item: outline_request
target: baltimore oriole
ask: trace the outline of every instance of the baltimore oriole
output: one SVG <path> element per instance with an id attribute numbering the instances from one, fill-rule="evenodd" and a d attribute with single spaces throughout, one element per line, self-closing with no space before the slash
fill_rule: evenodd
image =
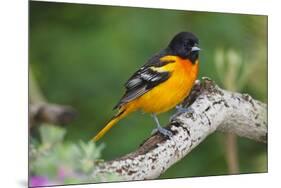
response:
<path id="1" fill-rule="evenodd" d="M 151 113 L 157 125 L 157 130 L 165 136 L 171 136 L 172 133 L 168 130 L 161 127 L 156 115 L 157 114 L 167 111 L 174 107 L 185 99 L 189 94 L 198 75 L 199 61 L 198 62 L 200 48 L 198 47 L 199 41 L 195 35 L 189 32 L 180 32 L 174 37 L 166 48 L 158 53 L 148 60 L 148 62 L 132 75 L 125 84 L 126 89 L 125 93 L 114 109 L 118 109 L 117 113 L 93 139 L 93 141 L 99 140 L 102 136 L 120 120 L 132 112 L 137 110 L 141 110 L 148 113 Z"/>

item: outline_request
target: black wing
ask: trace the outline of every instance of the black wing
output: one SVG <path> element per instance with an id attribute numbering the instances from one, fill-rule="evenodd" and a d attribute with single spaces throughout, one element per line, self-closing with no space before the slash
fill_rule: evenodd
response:
<path id="1" fill-rule="evenodd" d="M 114 108 L 119 108 L 122 104 L 127 103 L 141 96 L 156 86 L 165 81 L 170 77 L 170 72 L 166 72 L 154 70 L 153 69 L 152 67 L 160 67 L 171 62 L 161 62 L 158 55 L 153 57 L 147 63 L 131 76 L 130 78 L 125 84 L 126 91 L 124 95 L 119 102 Z"/>

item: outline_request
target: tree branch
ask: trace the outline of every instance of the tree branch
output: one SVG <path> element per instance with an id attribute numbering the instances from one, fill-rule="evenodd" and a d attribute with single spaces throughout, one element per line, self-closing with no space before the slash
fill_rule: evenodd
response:
<path id="1" fill-rule="evenodd" d="M 30 124 L 30 128 L 37 123 L 46 122 L 44 123 L 61 124 L 66 124 L 70 122 L 76 117 L 77 113 L 72 107 L 68 106 L 54 104 L 44 103 L 38 103 L 36 104 L 30 104 L 29 114 Z"/>
<path id="2" fill-rule="evenodd" d="M 92 176 L 97 176 L 102 177 L 103 174 L 112 173 L 116 173 L 124 180 L 140 180 L 157 178 L 171 166 L 184 157 L 194 148 L 199 144 L 209 135 L 216 131 L 228 132 L 257 141 L 267 143 L 267 105 L 253 99 L 247 94 L 243 94 L 231 92 L 221 89 L 213 82 L 210 79 L 204 78 L 201 83 L 197 83 L 187 100 L 182 103 L 184 107 L 190 106 L 194 111 L 180 114 L 170 122 L 166 128 L 173 132 L 172 138 L 166 138 L 158 133 L 154 134 L 143 143 L 137 150 L 118 159 L 97 164 Z"/>
<path id="3" fill-rule="evenodd" d="M 61 124 L 66 124 L 74 120 L 77 115 L 77 111 L 73 108 L 70 106 L 61 105 L 48 103 L 41 91 L 36 79 L 34 77 L 32 69 L 30 67 L 29 74 L 29 124 L 29 128 L 31 128 L 35 126 L 33 125 L 38 125 L 43 122 L 46 123 L 56 124 L 63 125 Z"/>

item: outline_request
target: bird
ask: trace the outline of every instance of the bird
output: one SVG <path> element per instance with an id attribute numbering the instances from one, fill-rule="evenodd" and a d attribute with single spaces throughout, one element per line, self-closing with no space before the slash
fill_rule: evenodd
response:
<path id="1" fill-rule="evenodd" d="M 190 32 L 183 31 L 176 34 L 168 44 L 168 46 L 154 55 L 139 69 L 129 78 L 125 84 L 125 93 L 114 108 L 118 110 L 116 114 L 108 121 L 104 127 L 92 140 L 92 141 L 96 142 L 119 121 L 133 112 L 139 110 L 146 113 L 150 113 L 157 125 L 156 131 L 159 131 L 162 135 L 171 137 L 173 132 L 161 126 L 157 117 L 158 114 L 163 113 L 179 105 L 189 94 L 197 78 L 199 69 L 199 51 L 201 50 L 199 47 L 199 40 L 196 35 Z"/>

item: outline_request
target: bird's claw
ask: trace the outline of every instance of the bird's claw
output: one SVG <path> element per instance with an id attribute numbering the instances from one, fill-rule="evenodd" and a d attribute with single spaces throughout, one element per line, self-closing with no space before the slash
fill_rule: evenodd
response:
<path id="1" fill-rule="evenodd" d="M 183 113 L 188 113 L 193 114 L 194 112 L 193 108 L 190 107 L 186 108 L 185 108 L 181 106 L 176 106 L 176 113 L 171 116 L 169 120 L 170 120 L 171 123 L 177 116 L 178 116 Z"/>
<path id="2" fill-rule="evenodd" d="M 169 130 L 165 128 L 161 127 L 156 127 L 158 128 L 153 129 L 151 133 L 151 134 L 155 134 L 157 132 L 161 133 L 163 136 L 171 138 L 173 135 L 173 133 Z"/>

